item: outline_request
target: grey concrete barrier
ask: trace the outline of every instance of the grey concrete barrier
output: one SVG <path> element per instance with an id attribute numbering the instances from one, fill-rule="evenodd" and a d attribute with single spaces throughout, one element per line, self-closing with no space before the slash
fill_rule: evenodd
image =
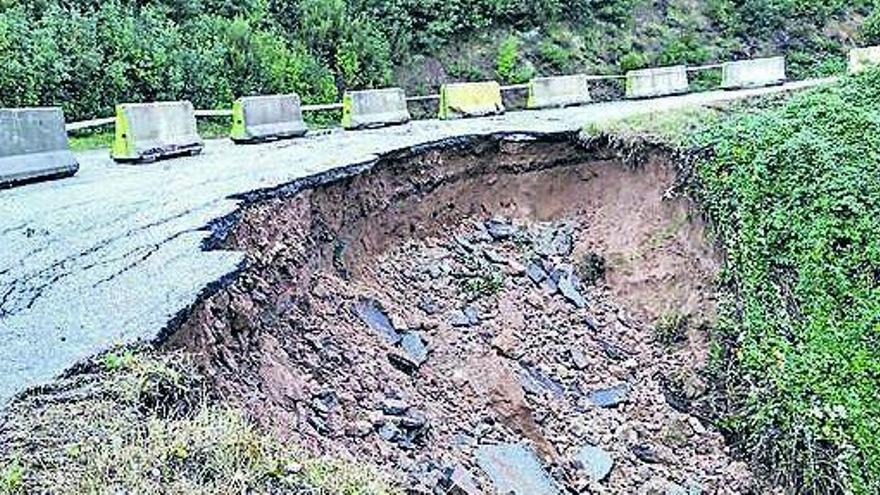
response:
<path id="1" fill-rule="evenodd" d="M 875 66 L 880 64 L 880 46 L 869 46 L 871 47 L 855 48 L 849 51 L 849 72 L 852 74 L 860 73 L 870 66 Z"/>
<path id="2" fill-rule="evenodd" d="M 196 120 L 193 105 L 187 101 L 177 102 L 161 102 L 117 105 L 116 110 L 115 138 L 111 152 L 112 158 L 117 161 L 152 161 L 159 158 L 185 154 L 195 155 L 203 150 L 203 142 L 197 132 Z"/>
<path id="3" fill-rule="evenodd" d="M 764 58 L 727 62 L 722 65 L 722 79 L 721 88 L 726 89 L 736 89 L 768 86 L 782 84 L 787 79 L 785 57 L 778 57 Z"/>
<path id="4" fill-rule="evenodd" d="M 234 102 L 232 113 L 232 126 L 230 135 L 232 140 L 237 143 L 245 143 L 297 137 L 304 135 L 308 130 L 303 120 L 300 97 L 294 93 L 285 95 L 277 95 L 246 97 L 240 98 Z"/>
<path id="5" fill-rule="evenodd" d="M 43 108 L 0 109 L 0 188 L 40 180 L 70 176 L 75 174 L 80 166 L 69 148 L 63 113 L 59 107 Z"/>
<path id="6" fill-rule="evenodd" d="M 626 98 L 648 98 L 685 93 L 689 90 L 687 70 L 684 65 L 646 69 L 631 71 L 626 74 Z"/>
<path id="7" fill-rule="evenodd" d="M 565 76 L 536 78 L 531 80 L 528 86 L 527 108 L 532 109 L 563 107 L 589 103 L 591 99 L 586 75 L 581 74 Z"/>
<path id="8" fill-rule="evenodd" d="M 386 89 L 355 91 L 348 91 L 344 94 L 342 106 L 343 111 L 342 126 L 346 129 L 357 129 L 399 124 L 409 122 L 410 118 L 404 91 L 399 88 L 386 88 Z"/>

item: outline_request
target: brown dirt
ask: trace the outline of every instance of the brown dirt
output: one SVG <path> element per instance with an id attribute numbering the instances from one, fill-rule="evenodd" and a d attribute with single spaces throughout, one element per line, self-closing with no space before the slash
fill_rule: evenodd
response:
<path id="1" fill-rule="evenodd" d="M 226 248 L 246 250 L 250 266 L 232 283 L 198 304 L 165 346 L 193 351 L 221 397 L 244 404 L 268 428 L 317 452 L 354 457 L 387 470 L 413 489 L 431 490 L 447 466 L 467 469 L 488 494 L 491 486 L 475 463 L 474 454 L 481 444 L 526 441 L 534 447 L 557 483 L 571 491 L 671 493 L 672 484 L 701 486 L 704 493 L 748 493 L 752 480 L 743 465 L 730 458 L 720 435 L 689 413 L 689 403 L 705 392 L 701 372 L 707 355 L 704 327 L 715 316 L 711 285 L 720 260 L 705 240 L 704 228 L 685 200 L 669 197 L 675 174 L 662 153 L 650 153 L 637 167 L 625 166 L 609 150 L 585 148 L 569 140 L 493 136 L 385 159 L 365 172 L 291 195 L 262 200 L 248 206 L 224 243 Z M 589 255 L 606 262 L 605 279 L 578 287 L 587 304 L 580 309 L 544 283 L 533 283 L 523 271 L 536 258 L 549 269 L 573 267 L 584 279 Z M 367 298 L 376 300 L 399 332 L 411 332 L 427 343 L 428 359 L 415 370 L 400 366 L 401 348 L 364 323 L 352 309 Z M 573 454 L 583 445 L 596 445 L 611 453 L 616 465 L 606 480 L 592 483 L 572 462 Z M 629 400 L 615 408 L 599 408 L 588 399 L 591 391 L 623 384 L 630 386 Z M 669 316 L 683 315 L 685 335 L 659 340 L 653 325 Z M 494 240 L 487 234 L 485 221 L 500 216 L 517 231 L 510 239 Z M 573 248 L 540 256 L 542 238 L 569 233 Z M 476 308 L 480 323 L 466 327 L 452 325 L 458 309 Z M 389 414 L 387 404 L 402 399 L 410 412 Z M 399 437 L 389 441 L 379 434 L 391 431 Z"/>

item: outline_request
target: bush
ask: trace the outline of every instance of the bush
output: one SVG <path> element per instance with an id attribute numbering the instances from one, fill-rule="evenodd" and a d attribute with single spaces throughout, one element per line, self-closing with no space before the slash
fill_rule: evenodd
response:
<path id="1" fill-rule="evenodd" d="M 838 85 L 797 95 L 779 108 L 739 114 L 699 134 L 693 145 L 710 148 L 712 155 L 699 166 L 702 201 L 728 254 L 727 285 L 736 299 L 726 316 L 729 339 L 736 345 L 727 390 L 732 392 L 734 414 L 728 425 L 740 438 L 739 442 L 781 482 L 804 493 L 879 493 L 880 473 L 880 404 L 875 396 L 880 385 L 880 239 L 876 234 L 880 226 L 880 126 L 875 113 L 880 101 L 880 71 L 872 71 Z"/>
<path id="2" fill-rule="evenodd" d="M 630 52 L 623 56 L 619 61 L 620 69 L 624 72 L 643 68 L 647 66 L 648 62 L 645 56 L 636 52 Z"/>

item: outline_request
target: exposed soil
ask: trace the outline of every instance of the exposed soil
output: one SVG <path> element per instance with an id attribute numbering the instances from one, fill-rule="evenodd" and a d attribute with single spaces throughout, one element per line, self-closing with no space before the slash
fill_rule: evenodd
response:
<path id="1" fill-rule="evenodd" d="M 264 198 L 246 207 L 222 245 L 247 251 L 250 265 L 233 283 L 198 304 L 166 345 L 193 351 L 221 397 L 240 402 L 268 428 L 317 452 L 353 457 L 391 472 L 408 488 L 420 493 L 493 493 L 495 485 L 486 473 L 487 444 L 527 444 L 559 487 L 571 492 L 650 493 L 747 493 L 753 482 L 745 465 L 730 458 L 721 436 L 688 412 L 706 388 L 700 371 L 707 363 L 706 326 L 714 316 L 712 281 L 720 263 L 686 200 L 669 195 L 676 173 L 661 152 L 651 153 L 636 166 L 625 165 L 606 149 L 582 146 L 570 138 L 493 137 L 469 139 L 387 158 L 359 174 L 301 191 Z M 523 492 L 529 473 L 518 468 L 508 474 Z"/>

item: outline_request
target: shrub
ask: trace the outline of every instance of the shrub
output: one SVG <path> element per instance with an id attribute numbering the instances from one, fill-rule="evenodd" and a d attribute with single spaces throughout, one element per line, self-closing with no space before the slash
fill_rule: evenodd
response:
<path id="1" fill-rule="evenodd" d="M 515 83 L 522 83 L 528 81 L 534 74 L 534 70 L 532 66 L 522 60 L 519 49 L 519 41 L 515 36 L 510 35 L 500 44 L 496 58 L 496 73 L 499 79 L 504 82 Z"/>
<path id="2" fill-rule="evenodd" d="M 880 403 L 875 399 L 880 380 L 880 241 L 876 234 L 880 225 L 880 125 L 875 114 L 880 101 L 880 71 L 871 71 L 838 85 L 797 95 L 780 107 L 738 114 L 696 135 L 694 145 L 711 149 L 711 156 L 699 165 L 702 201 L 728 254 L 726 282 L 737 302 L 728 307 L 725 326 L 735 349 L 727 390 L 733 390 L 731 428 L 754 457 L 769 467 L 776 480 L 805 493 L 878 493 L 880 473 Z"/>
<path id="3" fill-rule="evenodd" d="M 647 66 L 648 62 L 645 56 L 636 52 L 631 52 L 626 54 L 621 58 L 619 63 L 620 69 L 624 72 L 643 68 Z"/>

